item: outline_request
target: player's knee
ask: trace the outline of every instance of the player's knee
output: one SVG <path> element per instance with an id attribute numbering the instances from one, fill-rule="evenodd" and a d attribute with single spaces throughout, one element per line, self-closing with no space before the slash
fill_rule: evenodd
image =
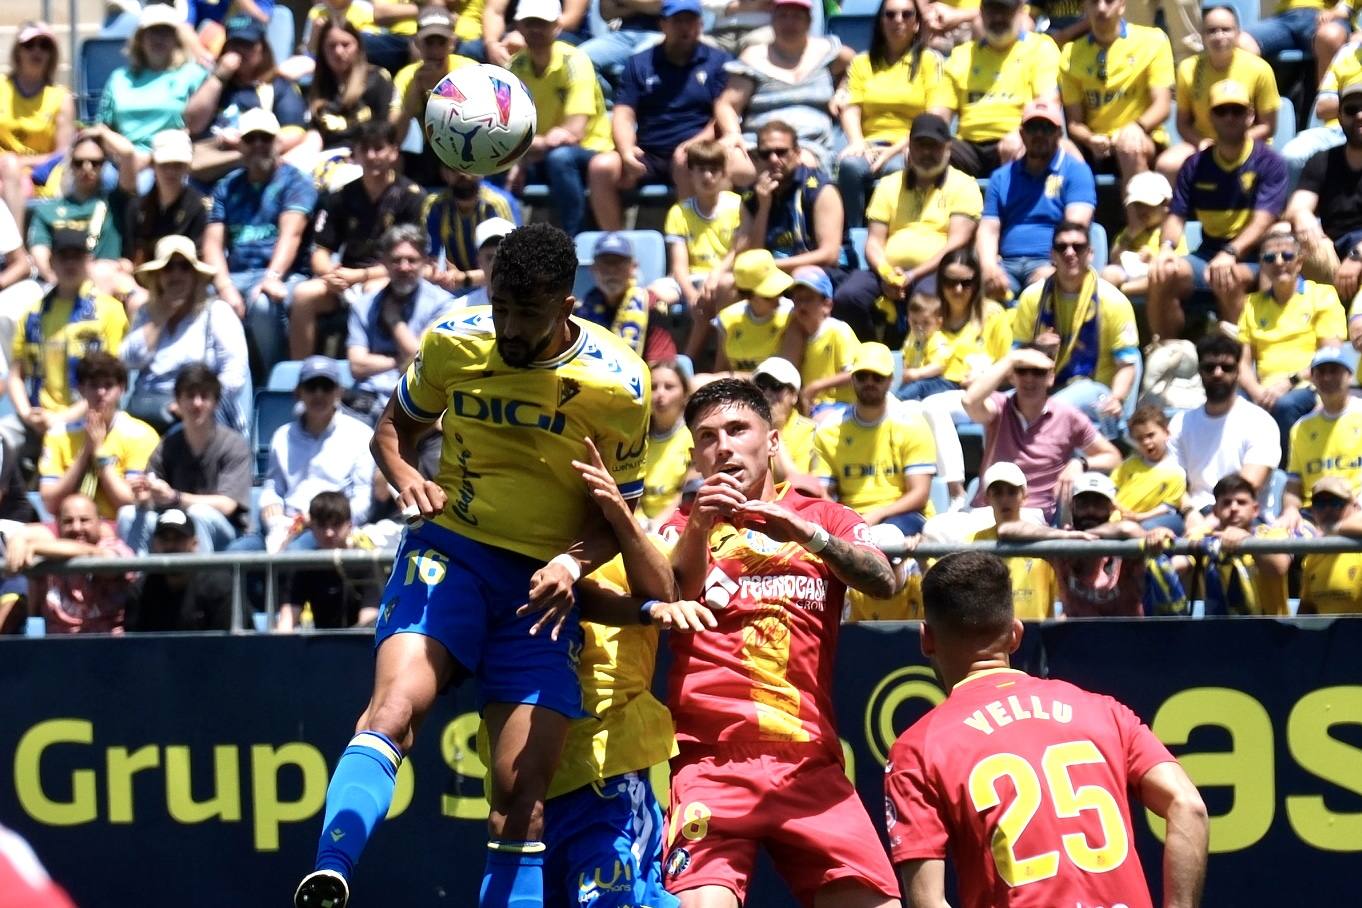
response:
<path id="1" fill-rule="evenodd" d="M 406 749 L 410 746 L 414 733 L 414 726 L 416 715 L 415 705 L 407 698 L 390 695 L 375 703 L 361 716 L 356 726 L 356 733 L 367 730 L 379 732 Z"/>

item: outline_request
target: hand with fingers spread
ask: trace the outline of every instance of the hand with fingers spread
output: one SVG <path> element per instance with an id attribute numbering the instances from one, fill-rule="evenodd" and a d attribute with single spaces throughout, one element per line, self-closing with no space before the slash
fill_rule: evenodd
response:
<path id="1" fill-rule="evenodd" d="M 674 602 L 652 602 L 649 612 L 651 622 L 661 629 L 683 633 L 698 633 L 717 627 L 717 619 L 709 608 L 693 599 Z"/>
<path id="2" fill-rule="evenodd" d="M 775 502 L 752 500 L 739 505 L 733 512 L 732 521 L 735 526 L 754 529 L 773 540 L 780 542 L 791 542 L 801 545 L 808 543 L 815 535 L 816 525 L 802 518 Z"/>
<path id="3" fill-rule="evenodd" d="M 542 630 L 548 627 L 551 640 L 556 641 L 575 604 L 573 587 L 580 574 L 580 568 L 574 573 L 565 562 L 572 557 L 561 555 L 535 572 L 531 579 L 528 601 L 517 610 L 517 615 L 522 617 L 539 612 L 543 612 L 530 630 L 530 635 L 536 635 Z"/>

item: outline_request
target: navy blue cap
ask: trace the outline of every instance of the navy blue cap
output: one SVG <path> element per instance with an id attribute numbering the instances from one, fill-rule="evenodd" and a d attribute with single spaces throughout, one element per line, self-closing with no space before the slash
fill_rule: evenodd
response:
<path id="1" fill-rule="evenodd" d="M 232 16 L 225 22 L 226 41 L 240 40 L 255 43 L 261 43 L 265 37 L 265 27 L 250 16 Z"/>
<path id="2" fill-rule="evenodd" d="M 618 232 L 607 232 L 598 239 L 593 249 L 593 259 L 603 255 L 614 255 L 632 259 L 635 254 L 631 243 L 627 237 Z"/>
<path id="3" fill-rule="evenodd" d="M 325 356 L 315 355 L 306 358 L 301 365 L 298 380 L 300 386 L 314 379 L 323 378 L 339 385 L 341 378 L 339 363 L 335 360 Z"/>

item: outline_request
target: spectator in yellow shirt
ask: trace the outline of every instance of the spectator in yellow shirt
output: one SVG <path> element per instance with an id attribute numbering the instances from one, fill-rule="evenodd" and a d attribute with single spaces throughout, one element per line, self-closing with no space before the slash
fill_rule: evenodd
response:
<path id="1" fill-rule="evenodd" d="M 1291 430 L 1287 467 L 1287 483 L 1283 492 L 1281 512 L 1275 524 L 1293 534 L 1299 533 L 1308 522 L 1318 524 L 1313 514 L 1312 490 L 1325 478 L 1334 477 L 1342 480 L 1349 488 L 1362 487 L 1362 400 L 1349 394 L 1354 366 L 1339 348 L 1320 348 L 1311 360 L 1310 377 L 1320 398 L 1320 406 L 1313 412 L 1297 421 Z"/>
<path id="2" fill-rule="evenodd" d="M 782 357 L 799 367 L 802 383 L 800 399 L 802 408 L 816 418 L 827 408 L 851 404 L 854 399 L 850 382 L 850 369 L 861 344 L 848 324 L 832 316 L 833 285 L 826 272 L 816 266 L 801 266 L 792 273 L 794 283 L 789 292 L 794 307 L 782 341 Z"/>
<path id="3" fill-rule="evenodd" d="M 855 55 L 849 67 L 846 84 L 847 99 L 839 117 L 848 143 L 839 155 L 838 182 L 850 227 L 863 226 L 867 194 L 880 178 L 903 169 L 901 153 L 914 118 L 928 111 L 949 119 L 950 91 L 941 56 L 927 47 L 923 11 L 929 4 L 915 0 L 882 0 L 876 15 L 869 51 Z"/>
<path id="4" fill-rule="evenodd" d="M 949 165 L 950 131 L 945 119 L 929 112 L 915 118 L 905 156 L 905 170 L 885 178 L 876 186 L 867 213 L 869 225 L 865 256 L 869 270 L 852 273 L 837 290 L 837 311 L 877 311 L 881 296 L 894 308 L 882 335 L 885 342 L 896 346 L 906 333 L 906 305 L 911 285 L 934 272 L 942 259 L 952 251 L 972 245 L 984 202 L 976 180 Z M 868 337 L 858 330 L 863 341 Z"/>
<path id="5" fill-rule="evenodd" d="M 1278 109 L 1281 102 L 1272 68 L 1268 62 L 1237 46 L 1241 32 L 1237 10 L 1225 3 L 1215 3 L 1204 8 L 1203 17 L 1204 51 L 1179 63 L 1176 73 L 1176 125 L 1181 141 L 1160 154 L 1155 168 L 1171 183 L 1175 181 L 1181 165 L 1196 152 L 1213 144 L 1215 137 L 1211 122 L 1210 87 L 1223 80 L 1232 80 L 1246 87 L 1252 100 L 1255 113 L 1254 125 L 1249 129 L 1249 139 L 1269 141 L 1274 133 Z"/>
<path id="6" fill-rule="evenodd" d="M 986 0 L 982 6 L 983 35 L 979 38 L 954 48 L 945 67 L 952 94 L 951 108 L 960 118 L 952 150 L 952 165 L 973 176 L 987 178 L 995 169 L 1023 154 L 1021 128 L 1023 108 L 1032 101 L 1058 101 L 1059 48 L 1050 36 L 1025 30 L 1022 22 L 1024 5 L 1017 0 Z M 1078 149 L 1071 146 L 1065 149 L 1079 157 Z"/>
<path id="7" fill-rule="evenodd" d="M 1172 50 L 1167 35 L 1158 29 L 1126 23 L 1124 0 L 1085 0 L 1084 6 L 1091 32 L 1065 45 L 1061 52 L 1059 83 L 1070 135 L 1097 172 L 1118 173 L 1124 183 L 1137 173 L 1150 169 L 1159 150 L 1169 144 L 1165 124 L 1170 112 L 1175 79 Z"/>
<path id="8" fill-rule="evenodd" d="M 1298 614 L 1353 614 L 1362 612 L 1362 586 L 1358 583 L 1362 572 L 1362 552 L 1309 554 L 1303 560 L 1301 570 L 1301 590 Z M 1328 476 L 1317 481 L 1312 490 L 1316 524 L 1324 535 L 1362 539 L 1362 511 L 1357 502 L 1357 490 L 1340 477 Z"/>
<path id="9" fill-rule="evenodd" d="M 680 503 L 685 480 L 691 469 L 691 435 L 682 417 L 690 392 L 689 378 L 672 360 L 651 365 L 652 406 L 645 463 L 644 490 L 638 509 L 646 527 L 657 528 L 667 521 Z"/>
<path id="10" fill-rule="evenodd" d="M 738 194 L 726 188 L 727 151 L 712 139 L 687 144 L 685 151 L 686 166 L 695 195 L 681 199 L 670 208 L 664 224 L 664 234 L 669 255 L 669 273 L 694 317 L 687 351 L 693 360 L 699 356 L 710 336 L 710 321 L 718 311 L 731 301 L 733 287 L 731 271 L 722 267 L 732 247 L 742 214 L 742 200 Z"/>
<path id="11" fill-rule="evenodd" d="M 1136 409 L 1128 421 L 1128 434 L 1136 449 L 1111 475 L 1117 490 L 1116 503 L 1122 519 L 1134 521 L 1147 530 L 1163 525 L 1180 537 L 1185 528 L 1181 515 L 1182 502 L 1186 492 L 1186 475 L 1179 463 L 1168 451 L 1169 421 L 1161 406 L 1144 405 Z"/>
<path id="12" fill-rule="evenodd" d="M 715 360 L 715 372 L 751 373 L 763 359 L 778 353 L 792 307 L 784 295 L 793 285 L 792 277 L 778 267 L 771 253 L 763 249 L 752 249 L 737 255 L 734 266 L 735 287 L 747 298 L 722 310 L 717 317 L 719 340 Z"/>
<path id="13" fill-rule="evenodd" d="M 1125 198 L 1127 224 L 1113 241 L 1109 256 L 1109 263 L 1101 272 L 1101 277 L 1128 297 L 1145 295 L 1148 290 L 1149 265 L 1158 253 L 1161 245 L 1163 224 L 1167 217 L 1172 197 L 1172 186 L 1161 173 L 1146 171 L 1133 177 L 1127 184 Z M 1174 250 L 1177 255 L 1187 255 L 1185 236 L 1180 238 Z"/>
<path id="14" fill-rule="evenodd" d="M 586 171 L 596 153 L 611 151 L 614 147 L 602 90 L 589 57 L 582 51 L 557 39 L 562 8 L 560 0 L 521 0 L 517 8 L 517 26 L 527 46 L 510 60 L 509 70 L 525 83 L 537 108 L 536 136 L 526 154 L 513 169 L 508 183 L 517 192 L 529 175 L 548 183 L 563 229 L 573 237 L 582 230 L 586 215 Z"/>
<path id="15" fill-rule="evenodd" d="M 1278 0 L 1274 14 L 1261 19 L 1239 35 L 1239 45 L 1249 52 L 1266 60 L 1273 60 L 1286 50 L 1296 49 L 1315 59 L 1316 85 L 1320 82 L 1334 57 L 1348 39 L 1350 19 L 1353 13 L 1352 5 L 1344 0 Z"/>
<path id="16" fill-rule="evenodd" d="M 778 482 L 789 482 L 801 493 L 818 497 L 825 497 L 823 485 L 813 474 L 816 462 L 815 441 L 816 425 L 813 420 L 801 414 L 797 408 L 802 382 L 798 369 L 790 361 L 774 356 L 763 361 L 753 373 L 752 380 L 765 396 L 772 410 L 772 424 L 780 432 L 780 444 L 772 458 L 773 475 Z"/>
<path id="17" fill-rule="evenodd" d="M 1270 228 L 1260 250 L 1261 278 L 1268 289 L 1249 294 L 1238 322 L 1238 337 L 1243 346 L 1238 383 L 1250 400 L 1269 412 L 1280 428 L 1284 463 L 1292 425 L 1316 407 L 1315 389 L 1310 382 L 1310 365 L 1317 349 L 1341 346 L 1347 338 L 1344 310 L 1333 287 L 1302 279 L 1300 247 L 1289 224 L 1282 221 Z"/>
<path id="18" fill-rule="evenodd" d="M 119 507 L 134 503 L 134 497 L 127 475 L 142 473 L 160 438 L 152 427 L 120 410 L 119 405 L 127 386 L 127 370 L 119 359 L 106 351 L 95 351 L 84 357 L 76 366 L 75 374 L 78 390 L 88 405 L 83 421 L 67 425 L 54 425 L 45 436 L 39 465 L 40 493 L 49 512 L 56 512 L 61 502 L 75 491 L 95 499 L 100 518 L 113 521 Z"/>
<path id="19" fill-rule="evenodd" d="M 958 390 L 958 386 L 943 377 L 952 354 L 951 342 L 943 332 L 943 304 L 938 292 L 935 277 L 929 276 L 915 285 L 910 297 L 907 314 L 909 331 L 902 350 L 903 358 L 902 385 L 894 392 L 901 400 L 920 400 L 932 394 Z"/>
<path id="20" fill-rule="evenodd" d="M 1219 480 L 1211 491 L 1214 497 L 1213 514 L 1219 529 L 1206 533 L 1203 528 L 1189 533 L 1189 539 L 1202 541 L 1202 553 L 1195 557 L 1176 556 L 1172 562 L 1179 571 L 1193 570 L 1202 587 L 1206 615 L 1257 615 L 1278 616 L 1287 615 L 1287 596 L 1286 577 L 1293 557 L 1288 553 L 1244 555 L 1239 548 L 1243 541 L 1254 538 L 1285 539 L 1285 530 L 1268 526 L 1259 519 L 1259 505 L 1255 487 L 1239 473 L 1232 473 Z"/>
<path id="21" fill-rule="evenodd" d="M 416 60 L 399 69 L 393 78 L 392 107 L 387 117 L 397 126 L 399 137 L 407 138 L 413 122 L 420 124 L 423 119 L 427 98 L 440 79 L 457 68 L 476 63 L 471 58 L 450 52 L 455 40 L 455 18 L 443 7 L 428 6 L 422 8 L 417 20 L 417 31 L 413 39 Z M 439 160 L 425 141 L 419 153 L 403 151 L 404 171 L 408 177 L 421 185 L 432 186 L 443 182 Z M 461 17 L 457 24 L 464 24 Z"/>

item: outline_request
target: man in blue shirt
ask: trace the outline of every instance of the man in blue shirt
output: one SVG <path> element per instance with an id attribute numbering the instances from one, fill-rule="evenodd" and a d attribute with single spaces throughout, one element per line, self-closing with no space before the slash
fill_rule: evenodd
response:
<path id="1" fill-rule="evenodd" d="M 983 213 L 976 235 L 976 246 L 988 296 L 1001 300 L 1052 274 L 1051 241 L 1056 227 L 1062 222 L 1090 224 L 1096 205 L 1095 179 L 1087 163 L 1060 148 L 1063 121 L 1061 109 L 1055 101 L 1038 98 L 1024 107 L 1021 128 L 1025 156 L 992 172 L 986 191 Z"/>
<path id="2" fill-rule="evenodd" d="M 694 194 L 685 160 L 686 146 L 698 141 L 715 139 L 713 105 L 728 83 L 724 65 L 732 59 L 727 53 L 702 43 L 699 0 L 664 0 L 662 7 L 662 43 L 629 57 L 622 75 L 611 118 L 615 151 L 596 155 L 589 165 L 590 204 L 598 227 L 608 232 L 624 228 L 620 192 L 644 183 L 672 183 L 680 200 Z"/>
<path id="3" fill-rule="evenodd" d="M 388 284 L 357 301 L 350 311 L 348 320 L 347 357 L 355 382 L 353 395 L 347 400 L 350 410 L 373 425 L 384 409 L 403 372 L 419 350 L 420 339 L 426 328 L 435 323 L 452 301 L 451 294 L 421 277 L 428 261 L 425 252 L 426 233 L 417 225 L 403 224 L 387 229 L 380 241 L 381 256 L 388 275 Z"/>
<path id="4" fill-rule="evenodd" d="M 204 260 L 218 271 L 214 280 L 219 293 L 245 321 L 248 342 L 254 346 L 253 362 L 272 363 L 282 359 L 286 337 L 287 302 L 293 286 L 302 280 L 307 261 L 304 241 L 318 197 L 313 180 L 293 166 L 279 161 L 276 145 L 280 125 L 272 112 L 256 107 L 244 113 L 241 119 L 242 144 L 245 167 L 228 175 L 215 186 L 202 249 Z M 264 382 L 265 374 L 252 375 L 257 384 Z"/>

